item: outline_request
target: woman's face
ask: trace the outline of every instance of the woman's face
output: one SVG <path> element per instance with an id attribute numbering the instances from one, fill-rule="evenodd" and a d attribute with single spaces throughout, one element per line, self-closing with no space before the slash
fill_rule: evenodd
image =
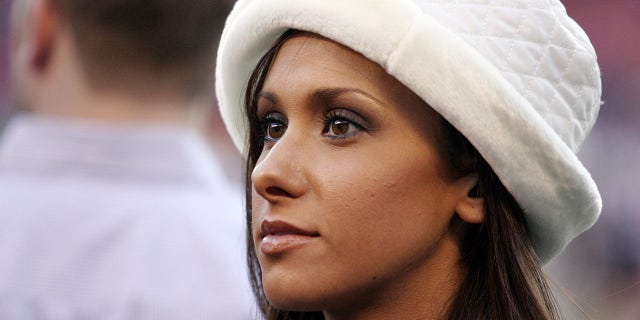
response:
<path id="1" fill-rule="evenodd" d="M 264 147 L 253 172 L 252 223 L 256 251 L 262 270 L 264 290 L 269 301 L 279 309 L 305 311 L 350 312 L 393 301 L 396 305 L 416 294 L 415 302 L 424 304 L 432 293 L 436 300 L 456 284 L 460 273 L 458 244 L 450 223 L 460 201 L 466 197 L 474 181 L 449 178 L 436 148 L 437 114 L 414 94 L 377 65 L 355 52 L 329 40 L 309 34 L 300 34 L 286 40 L 275 59 L 259 95 L 258 111 L 264 130 Z"/>

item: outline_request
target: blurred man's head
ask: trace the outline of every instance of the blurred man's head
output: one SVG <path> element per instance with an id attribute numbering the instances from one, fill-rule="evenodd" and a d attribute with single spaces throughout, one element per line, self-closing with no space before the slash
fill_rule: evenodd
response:
<path id="1" fill-rule="evenodd" d="M 67 77 L 79 76 L 83 80 L 82 86 L 94 91 L 135 91 L 142 95 L 161 91 L 174 90 L 186 96 L 192 96 L 209 88 L 213 77 L 213 66 L 215 50 L 221 26 L 227 13 L 225 1 L 199 0 L 15 0 L 12 15 L 12 46 L 14 83 L 18 96 L 26 96 L 43 81 L 63 78 L 49 77 L 51 72 L 67 73 Z M 73 73 L 76 65 L 78 72 Z M 65 68 L 56 68 L 56 64 Z"/>

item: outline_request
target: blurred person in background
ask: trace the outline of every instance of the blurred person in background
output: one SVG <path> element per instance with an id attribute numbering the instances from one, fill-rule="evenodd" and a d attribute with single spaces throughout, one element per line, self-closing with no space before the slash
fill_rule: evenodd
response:
<path id="1" fill-rule="evenodd" d="M 223 2 L 203 0 L 15 0 L 11 17 L 11 74 L 15 104 L 25 111 L 12 117 L 3 133 L 0 151 L 0 319 L 251 319 L 254 305 L 244 265 L 244 230 L 240 188 L 227 181 L 218 156 L 213 154 L 201 137 L 199 126 L 210 103 L 216 40 L 228 8 Z"/>

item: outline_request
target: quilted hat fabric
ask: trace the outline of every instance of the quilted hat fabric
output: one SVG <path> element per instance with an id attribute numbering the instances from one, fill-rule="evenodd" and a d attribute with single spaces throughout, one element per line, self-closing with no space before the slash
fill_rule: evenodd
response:
<path id="1" fill-rule="evenodd" d="M 483 156 L 524 210 L 531 240 L 540 259 L 545 263 L 557 254 L 575 237 L 593 224 L 601 211 L 601 199 L 595 183 L 575 154 L 593 126 L 600 108 L 601 82 L 595 52 L 586 34 L 567 14 L 562 4 L 556 0 L 297 0 L 239 0 L 227 20 L 218 53 L 216 90 L 223 119 L 236 146 L 242 151 L 246 150 L 248 129 L 243 109 L 247 82 L 258 61 L 282 33 L 292 28 L 316 33 L 349 47 L 375 62 L 422 98 L 468 138 Z"/>

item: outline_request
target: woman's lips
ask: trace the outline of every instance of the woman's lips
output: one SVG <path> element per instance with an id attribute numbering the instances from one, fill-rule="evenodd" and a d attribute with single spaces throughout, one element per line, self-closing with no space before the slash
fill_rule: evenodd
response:
<path id="1" fill-rule="evenodd" d="M 261 224 L 261 237 L 260 250 L 267 255 L 278 255 L 303 245 L 320 235 L 316 232 L 307 231 L 282 221 L 272 221 L 264 220 Z"/>

